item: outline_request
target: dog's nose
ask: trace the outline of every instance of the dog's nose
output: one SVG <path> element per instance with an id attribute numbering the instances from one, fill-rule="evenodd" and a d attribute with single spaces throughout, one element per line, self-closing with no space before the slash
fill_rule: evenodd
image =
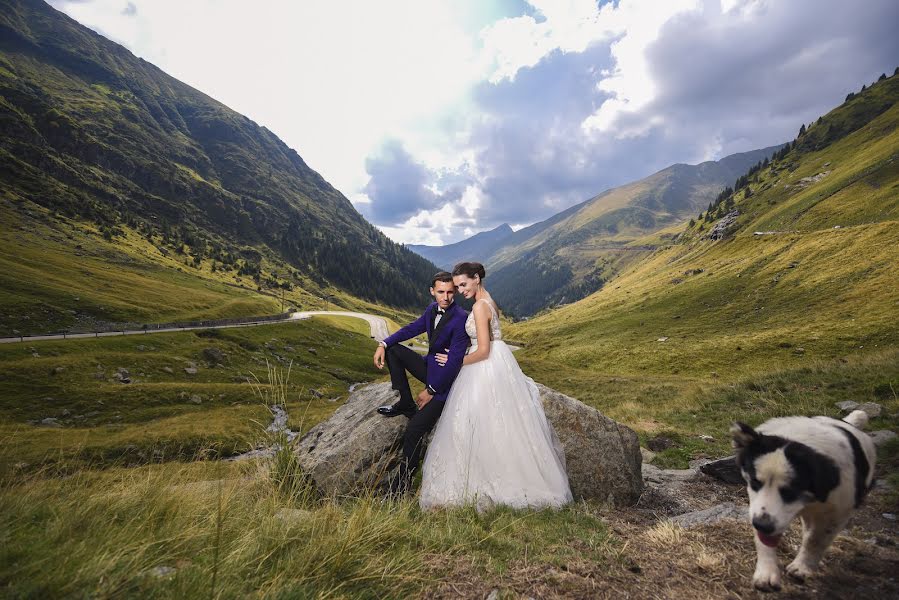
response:
<path id="1" fill-rule="evenodd" d="M 775 528 L 774 522 L 770 515 L 764 513 L 763 515 L 754 517 L 752 520 L 753 527 L 763 534 L 770 534 L 774 532 Z"/>

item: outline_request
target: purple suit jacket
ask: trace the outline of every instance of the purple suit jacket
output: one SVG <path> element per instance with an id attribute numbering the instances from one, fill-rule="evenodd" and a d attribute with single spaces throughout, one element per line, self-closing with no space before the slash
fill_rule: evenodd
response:
<path id="1" fill-rule="evenodd" d="M 470 340 L 465 330 L 465 323 L 469 313 L 455 303 L 449 307 L 433 332 L 431 330 L 434 312 L 437 306 L 437 302 L 432 302 L 421 317 L 385 339 L 387 347 L 410 339 L 423 333 L 427 333 L 430 341 L 428 354 L 423 358 L 427 364 L 427 384 L 437 392 L 433 399 L 444 401 L 461 368 L 463 359 Z M 436 361 L 435 354 L 446 352 L 449 357 L 447 363 L 441 367 Z"/>

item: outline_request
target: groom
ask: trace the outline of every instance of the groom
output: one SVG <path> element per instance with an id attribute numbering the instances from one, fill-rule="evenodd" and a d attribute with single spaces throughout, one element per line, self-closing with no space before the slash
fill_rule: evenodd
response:
<path id="1" fill-rule="evenodd" d="M 469 313 L 454 303 L 455 288 L 451 273 L 441 271 L 434 275 L 430 289 L 435 302 L 431 303 L 421 317 L 380 342 L 374 354 L 374 365 L 382 370 L 386 360 L 393 389 L 399 391 L 399 399 L 393 406 L 381 406 L 376 410 L 386 417 L 405 416 L 409 418 L 403 441 L 403 457 L 396 480 L 392 481 L 391 492 L 400 494 L 410 490 L 412 478 L 420 465 L 422 439 L 434 427 L 442 412 L 447 395 L 460 370 L 469 341 L 464 326 Z M 400 343 L 426 332 L 428 333 L 429 350 L 423 357 Z M 427 386 L 413 402 L 407 372 Z M 437 352 L 447 353 L 449 357 L 445 365 L 441 366 L 434 360 Z"/>

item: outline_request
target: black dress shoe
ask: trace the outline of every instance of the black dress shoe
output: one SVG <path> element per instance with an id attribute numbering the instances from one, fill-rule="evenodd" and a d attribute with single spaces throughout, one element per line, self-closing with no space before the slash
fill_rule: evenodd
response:
<path id="1" fill-rule="evenodd" d="M 376 409 L 378 413 L 386 417 L 394 417 L 402 415 L 411 418 L 415 413 L 415 408 L 405 408 L 397 404 L 389 405 L 381 406 Z"/>

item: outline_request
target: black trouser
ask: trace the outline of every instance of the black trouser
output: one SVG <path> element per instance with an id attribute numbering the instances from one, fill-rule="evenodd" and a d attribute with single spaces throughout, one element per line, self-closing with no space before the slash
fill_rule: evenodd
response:
<path id="1" fill-rule="evenodd" d="M 403 439 L 403 460 L 400 466 L 397 485 L 408 486 L 421 461 L 422 443 L 424 436 L 433 429 L 441 414 L 445 403 L 441 400 L 432 400 L 421 409 L 416 411 L 409 421 Z M 426 383 L 427 369 L 426 359 L 409 348 L 398 344 L 387 349 L 386 358 L 393 389 L 399 391 L 400 397 L 396 407 L 401 410 L 415 409 L 416 405 L 412 398 L 407 372 L 423 383 Z"/>

